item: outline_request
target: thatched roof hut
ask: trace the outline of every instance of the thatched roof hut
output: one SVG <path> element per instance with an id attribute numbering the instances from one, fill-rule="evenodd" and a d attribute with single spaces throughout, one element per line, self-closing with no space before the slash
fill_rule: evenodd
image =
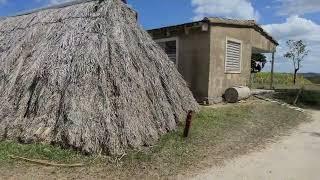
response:
<path id="1" fill-rule="evenodd" d="M 112 154 L 122 153 L 126 148 L 136 148 L 154 143 L 161 135 L 176 129 L 178 121 L 186 117 L 186 111 L 199 108 L 196 103 L 184 80 L 163 51 L 136 22 L 136 14 L 120 0 L 106 0 L 104 1 L 85 1 L 62 6 L 47 8 L 0 20 L 0 140 L 10 139 L 25 143 L 37 142 L 54 144 L 77 149 L 84 152 L 91 153 L 102 152 Z"/>

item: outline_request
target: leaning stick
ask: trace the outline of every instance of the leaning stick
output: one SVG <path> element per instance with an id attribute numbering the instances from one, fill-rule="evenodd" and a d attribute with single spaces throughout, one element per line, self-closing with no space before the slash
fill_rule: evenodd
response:
<path id="1" fill-rule="evenodd" d="M 78 164 L 60 164 L 52 163 L 42 160 L 29 159 L 27 158 L 11 155 L 9 155 L 10 158 L 15 159 L 22 160 L 33 163 L 47 166 L 62 167 L 81 167 L 85 165 L 80 163 Z"/>
<path id="2" fill-rule="evenodd" d="M 304 88 L 302 88 L 304 87 L 300 88 L 297 94 L 293 103 L 293 104 L 295 107 L 297 103 L 301 94 L 302 94 Z"/>

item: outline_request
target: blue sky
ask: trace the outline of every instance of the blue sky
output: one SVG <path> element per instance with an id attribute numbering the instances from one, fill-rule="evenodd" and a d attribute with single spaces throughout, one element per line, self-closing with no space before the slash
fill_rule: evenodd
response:
<path id="1" fill-rule="evenodd" d="M 289 72 L 293 69 L 291 64 L 282 57 L 286 50 L 284 45 L 286 40 L 293 39 L 302 39 L 308 44 L 311 51 L 310 55 L 307 57 L 301 70 L 303 72 L 320 72 L 320 0 L 128 0 L 130 5 L 139 12 L 139 21 L 145 29 L 149 29 L 164 26 L 178 24 L 200 19 L 209 16 L 214 16 L 241 19 L 254 19 L 261 25 L 280 42 L 280 46 L 276 55 L 276 71 Z M 19 12 L 65 1 L 63 0 L 0 0 L 0 16 L 6 16 L 15 14 Z M 267 70 L 271 67 L 267 66 Z"/>

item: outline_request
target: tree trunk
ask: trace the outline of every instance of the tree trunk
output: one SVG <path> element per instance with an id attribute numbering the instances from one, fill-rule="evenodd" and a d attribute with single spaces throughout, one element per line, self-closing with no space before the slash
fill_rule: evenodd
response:
<path id="1" fill-rule="evenodd" d="M 295 69 L 294 74 L 294 80 L 293 81 L 294 85 L 296 85 L 297 73 L 299 70 L 300 69 Z"/>
<path id="2" fill-rule="evenodd" d="M 275 56 L 275 52 L 273 52 L 272 55 L 272 59 L 271 74 L 270 89 L 274 89 L 273 83 L 274 81 L 274 70 Z"/>

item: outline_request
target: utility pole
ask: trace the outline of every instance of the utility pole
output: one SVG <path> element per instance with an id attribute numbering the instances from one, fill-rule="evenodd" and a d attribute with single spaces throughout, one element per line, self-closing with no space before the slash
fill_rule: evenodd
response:
<path id="1" fill-rule="evenodd" d="M 274 88 L 273 84 L 274 78 L 274 66 L 275 56 L 275 52 L 276 51 L 272 52 L 272 61 L 271 72 L 271 76 L 270 89 L 273 89 Z"/>

